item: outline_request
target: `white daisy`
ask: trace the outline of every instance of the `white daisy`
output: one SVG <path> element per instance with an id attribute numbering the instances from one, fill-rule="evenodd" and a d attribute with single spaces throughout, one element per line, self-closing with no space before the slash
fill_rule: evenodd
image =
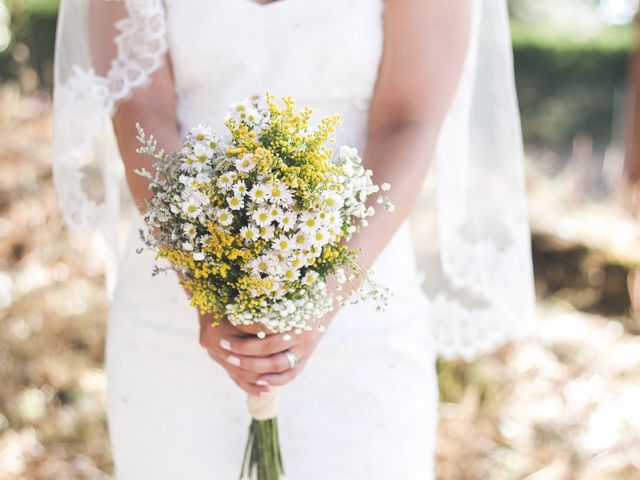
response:
<path id="1" fill-rule="evenodd" d="M 286 211 L 282 213 L 279 219 L 276 219 L 279 225 L 284 231 L 288 231 L 292 229 L 295 225 L 297 220 L 297 214 L 292 211 Z"/>
<path id="2" fill-rule="evenodd" d="M 290 250 L 292 248 L 293 244 L 292 240 L 288 237 L 284 235 L 280 235 L 277 239 L 275 239 L 273 243 L 273 247 L 274 249 L 279 251 L 286 252 Z"/>
<path id="3" fill-rule="evenodd" d="M 242 99 L 229 104 L 228 109 L 229 107 L 229 112 L 233 115 L 244 112 L 250 105 L 249 101 L 246 99 Z"/>
<path id="4" fill-rule="evenodd" d="M 192 171 L 196 169 L 196 159 L 193 155 L 188 155 L 182 159 L 182 162 L 181 167 L 183 171 L 188 171 L 186 172 Z"/>
<path id="5" fill-rule="evenodd" d="M 339 232 L 338 230 L 331 226 L 326 227 L 326 229 L 329 235 L 329 241 L 330 241 L 336 237 L 338 236 Z"/>
<path id="6" fill-rule="evenodd" d="M 228 209 L 224 208 L 222 209 L 218 209 L 216 212 L 216 216 L 219 223 L 223 226 L 230 226 L 233 221 L 233 215 Z"/>
<path id="7" fill-rule="evenodd" d="M 227 201 L 229 208 L 233 210 L 239 210 L 243 208 L 244 206 L 244 200 L 239 196 L 235 195 L 233 196 L 228 198 Z"/>
<path id="8" fill-rule="evenodd" d="M 213 130 L 209 125 L 205 123 L 201 123 L 192 128 L 189 133 L 193 136 L 196 141 L 202 141 L 213 135 Z"/>
<path id="9" fill-rule="evenodd" d="M 257 203 L 262 203 L 269 198 L 268 186 L 264 184 L 258 184 L 253 187 L 249 193 L 251 199 Z"/>
<path id="10" fill-rule="evenodd" d="M 265 274 L 269 272 L 273 266 L 273 260 L 270 256 L 266 255 L 261 255 L 261 256 L 251 261 L 251 265 L 252 269 L 255 273 L 263 273 Z"/>
<path id="11" fill-rule="evenodd" d="M 312 270 L 308 270 L 304 277 L 303 276 L 302 282 L 307 285 L 314 285 L 319 277 L 319 275 L 316 271 Z"/>
<path id="12" fill-rule="evenodd" d="M 317 220 L 319 220 L 321 226 L 325 225 L 329 222 L 330 214 L 325 211 L 319 211 L 317 215 Z"/>
<path id="13" fill-rule="evenodd" d="M 241 197 L 247 194 L 247 189 L 245 183 L 241 181 L 237 181 L 233 186 L 233 191 L 236 196 L 240 196 Z"/>
<path id="14" fill-rule="evenodd" d="M 281 252 L 277 252 L 272 250 L 270 254 L 273 260 L 272 268 L 270 274 L 271 276 L 276 277 L 282 275 L 285 271 L 291 267 L 288 261 L 288 256 L 281 255 Z"/>
<path id="15" fill-rule="evenodd" d="M 328 225 L 332 226 L 338 229 L 342 226 L 342 218 L 334 213 L 330 213 L 328 219 Z"/>
<path id="16" fill-rule="evenodd" d="M 196 226 L 190 223 L 188 223 L 183 225 L 183 231 L 185 235 L 191 239 L 195 238 L 197 234 Z"/>
<path id="17" fill-rule="evenodd" d="M 202 207 L 200 203 L 196 199 L 192 197 L 182 204 L 182 211 L 190 218 L 195 218 L 202 212 Z"/>
<path id="18" fill-rule="evenodd" d="M 282 209 L 276 206 L 273 206 L 269 208 L 269 212 L 271 220 L 274 221 L 279 222 L 283 214 L 283 213 Z"/>
<path id="19" fill-rule="evenodd" d="M 229 113 L 231 117 L 238 121 L 246 121 L 255 123 L 259 121 L 260 117 L 259 113 L 256 109 L 248 100 L 245 99 L 240 101 L 235 102 L 229 105 L 230 112 Z"/>
<path id="20" fill-rule="evenodd" d="M 251 226 L 245 226 L 240 229 L 240 235 L 244 240 L 251 241 L 255 241 L 259 236 L 259 231 L 257 227 L 253 226 L 249 225 Z"/>
<path id="21" fill-rule="evenodd" d="M 295 248 L 301 250 L 305 250 L 309 248 L 310 244 L 309 238 L 306 234 L 302 232 L 299 232 L 294 235 L 292 239 L 294 247 Z"/>
<path id="22" fill-rule="evenodd" d="M 291 255 L 288 261 L 290 266 L 296 269 L 299 269 L 307 265 L 306 264 L 305 260 L 303 257 L 300 253 L 300 251 L 295 251 L 294 250 L 293 255 Z"/>
<path id="23" fill-rule="evenodd" d="M 217 187 L 224 190 L 231 188 L 233 184 L 233 180 L 230 174 L 229 173 L 225 173 L 219 177 L 216 183 Z"/>
<path id="24" fill-rule="evenodd" d="M 300 216 L 299 222 L 300 228 L 303 232 L 309 233 L 313 233 L 320 225 L 320 221 L 319 221 L 315 212 L 303 212 Z"/>
<path id="25" fill-rule="evenodd" d="M 313 246 L 321 247 L 325 245 L 329 242 L 330 238 L 329 232 L 325 229 L 317 229 L 310 238 L 310 240 Z"/>
<path id="26" fill-rule="evenodd" d="M 202 252 L 197 252 L 193 254 L 193 259 L 196 261 L 200 261 L 204 260 L 205 256 L 206 255 Z"/>
<path id="27" fill-rule="evenodd" d="M 331 210 L 337 210 L 342 207 L 344 202 L 342 197 L 336 193 L 332 191 L 327 191 L 323 196 L 324 204 Z"/>
<path id="28" fill-rule="evenodd" d="M 310 252 L 308 252 L 305 256 L 305 261 L 308 266 L 315 264 L 316 260 L 316 256 L 314 253 Z"/>
<path id="29" fill-rule="evenodd" d="M 200 155 L 195 157 L 194 161 L 193 166 L 196 171 L 201 171 L 207 166 L 209 161 L 209 157 L 206 155 Z"/>
<path id="30" fill-rule="evenodd" d="M 258 123 L 260 119 L 260 115 L 258 111 L 252 106 L 248 107 L 245 112 L 245 116 L 244 120 L 254 123 Z"/>
<path id="31" fill-rule="evenodd" d="M 291 200 L 291 192 L 287 186 L 282 181 L 276 180 L 270 186 L 269 192 L 270 198 L 273 203 L 284 204 L 288 204 Z"/>
<path id="32" fill-rule="evenodd" d="M 269 209 L 267 208 L 258 208 L 252 215 L 253 220 L 255 221 L 258 226 L 266 226 L 270 224 L 272 220 Z"/>
<path id="33" fill-rule="evenodd" d="M 235 166 L 238 171 L 246 173 L 251 171 L 255 167 L 256 163 L 254 155 L 250 154 L 246 154 L 241 158 L 235 160 Z"/>
<path id="34" fill-rule="evenodd" d="M 287 281 L 294 281 L 298 279 L 300 274 L 298 270 L 292 268 L 288 268 L 282 273 L 282 277 Z"/>
<path id="35" fill-rule="evenodd" d="M 267 226 L 263 226 L 259 228 L 259 232 L 260 238 L 267 240 L 273 239 L 275 232 L 274 226 L 268 225 Z"/>

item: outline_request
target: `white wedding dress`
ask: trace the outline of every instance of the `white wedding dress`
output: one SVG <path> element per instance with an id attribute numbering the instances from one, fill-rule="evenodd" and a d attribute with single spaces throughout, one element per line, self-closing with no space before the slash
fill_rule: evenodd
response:
<path id="1" fill-rule="evenodd" d="M 408 224 L 404 223 L 373 266 L 380 280 L 395 292 L 385 313 L 376 312 L 374 305 L 346 306 L 337 314 L 301 375 L 280 391 L 279 421 L 286 477 L 295 480 L 352 480 L 432 479 L 437 407 L 437 389 L 434 359 Z M 238 476 L 249 420 L 244 394 L 198 344 L 198 320 L 174 274 L 151 277 L 153 254 L 136 254 L 140 241 L 134 228 L 120 270 L 108 324 L 106 360 L 109 386 L 108 417 L 118 480 L 234 479 Z M 337 143 L 363 148 L 368 103 L 375 83 L 382 44 L 382 1 L 308 0 L 284 0 L 263 6 L 247 0 L 170 0 L 167 4 L 168 38 L 178 100 L 178 119 L 184 129 L 207 120 L 219 129 L 228 103 L 264 88 L 277 95 L 292 94 L 299 104 L 313 106 L 316 117 L 340 112 L 345 123 L 337 130 Z"/>
<path id="2" fill-rule="evenodd" d="M 382 53 L 384 0 L 280 0 L 263 5 L 247 0 L 61 0 L 56 49 L 54 104 L 54 178 L 66 224 L 77 231 L 100 231 L 108 244 L 107 284 L 114 297 L 107 324 L 108 419 L 117 480 L 226 480 L 237 479 L 250 420 L 243 393 L 198 344 L 198 318 L 173 274 L 152 276 L 153 254 L 137 252 L 142 221 L 127 193 L 122 196 L 123 174 L 110 119 L 118 104 L 148 82 L 169 52 L 177 96 L 177 112 L 182 132 L 204 120 L 221 130 L 227 104 L 265 89 L 277 96 L 292 95 L 300 106 L 311 105 L 316 118 L 337 112 L 344 118 L 335 142 L 363 149 L 367 116 Z M 403 224 L 374 263 L 375 276 L 394 292 L 387 309 L 381 313 L 369 304 L 344 307 L 337 313 L 303 372 L 280 392 L 279 424 L 287 480 L 427 480 L 433 477 L 437 403 L 436 356 L 471 358 L 526 332 L 533 312 L 533 292 L 519 120 L 513 78 L 506 0 L 473 0 L 472 32 L 467 57 L 457 92 L 441 130 L 431 176 L 437 185 L 437 194 L 422 217 L 421 244 L 435 240 L 428 265 L 426 293 L 422 293 L 408 221 Z M 126 211 L 134 211 L 123 249 L 118 241 Z M 97 196 L 89 187 L 99 185 Z"/>

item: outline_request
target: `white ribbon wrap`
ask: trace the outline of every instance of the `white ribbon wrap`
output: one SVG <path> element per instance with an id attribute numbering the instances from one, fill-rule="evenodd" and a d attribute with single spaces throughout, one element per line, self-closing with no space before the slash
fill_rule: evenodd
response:
<path id="1" fill-rule="evenodd" d="M 271 394 L 266 396 L 262 396 L 248 395 L 247 400 L 247 404 L 249 412 L 254 419 L 260 421 L 268 420 L 277 417 L 278 397 L 277 390 L 275 387 L 271 387 Z"/>

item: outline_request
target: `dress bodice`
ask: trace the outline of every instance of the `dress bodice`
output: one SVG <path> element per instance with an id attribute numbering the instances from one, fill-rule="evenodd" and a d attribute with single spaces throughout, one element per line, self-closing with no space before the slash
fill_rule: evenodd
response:
<path id="1" fill-rule="evenodd" d="M 259 92 L 269 91 L 277 96 L 292 95 L 300 106 L 309 104 L 316 112 L 314 116 L 341 113 L 345 124 L 338 131 L 338 141 L 361 147 L 367 108 L 375 85 L 382 48 L 382 28 L 383 0 L 278 0 L 272 3 L 260 4 L 252 0 L 167 0 L 168 38 L 178 100 L 178 117 L 184 130 L 204 120 L 221 126 L 223 113 L 229 103 Z"/>

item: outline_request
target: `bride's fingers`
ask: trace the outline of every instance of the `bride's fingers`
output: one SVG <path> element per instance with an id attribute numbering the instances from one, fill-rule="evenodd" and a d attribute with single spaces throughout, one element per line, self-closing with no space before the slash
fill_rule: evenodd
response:
<path id="1" fill-rule="evenodd" d="M 226 352 L 221 352 L 218 350 L 207 350 L 209 356 L 231 374 L 246 381 L 255 382 L 258 376 L 265 373 L 280 373 L 291 367 L 290 366 L 284 354 L 277 354 L 272 357 L 250 357 L 240 356 Z M 284 357 L 278 359 L 277 356 Z"/>
<path id="2" fill-rule="evenodd" d="M 292 370 L 291 368 L 281 373 L 275 373 L 260 375 L 256 381 L 261 383 L 265 382 L 271 386 L 281 386 L 286 384 L 295 379 L 302 370 L 305 364 L 305 360 L 301 360 Z"/>
<path id="3" fill-rule="evenodd" d="M 263 390 L 268 391 L 268 385 L 264 382 L 259 382 L 264 384 L 260 384 L 256 383 L 260 374 L 236 366 L 228 363 L 217 355 L 209 351 L 209 356 L 224 368 L 232 379 L 236 382 L 248 383 L 261 388 Z"/>
<path id="4" fill-rule="evenodd" d="M 256 385 L 252 383 L 241 381 L 239 381 L 232 377 L 235 383 L 246 392 L 251 395 L 255 395 L 259 396 L 270 393 L 268 387 L 264 387 Z"/>
<path id="5" fill-rule="evenodd" d="M 225 349 L 236 354 L 248 356 L 266 357 L 290 349 L 294 343 L 291 338 L 294 335 L 288 335 L 274 334 L 261 339 L 255 336 L 223 338 L 220 341 L 220 346 Z"/>
<path id="6" fill-rule="evenodd" d="M 287 357 L 282 351 L 273 355 L 265 357 L 246 356 L 233 353 L 226 355 L 225 361 L 233 366 L 258 374 L 271 373 L 282 373 L 292 368 Z M 294 348 L 290 350 L 296 357 L 299 363 L 303 356 L 300 350 Z"/>
<path id="7" fill-rule="evenodd" d="M 209 325 L 205 325 L 200 328 L 199 341 L 201 346 L 208 350 L 225 348 L 232 342 L 236 343 L 237 340 L 249 336 L 238 330 L 227 322 L 223 322 L 219 325 L 213 326 Z"/>

